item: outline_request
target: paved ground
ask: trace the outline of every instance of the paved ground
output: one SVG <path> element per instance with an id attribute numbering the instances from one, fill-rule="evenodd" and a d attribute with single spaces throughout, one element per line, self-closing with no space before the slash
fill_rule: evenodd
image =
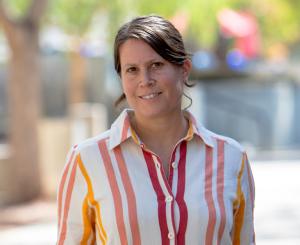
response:
<path id="1" fill-rule="evenodd" d="M 255 226 L 257 239 L 257 244 L 268 245 L 300 245 L 300 160 L 286 162 L 282 161 L 274 162 L 261 162 L 253 164 L 253 170 L 256 186 Z"/>
<path id="2" fill-rule="evenodd" d="M 0 245 L 51 245 L 55 244 L 56 236 L 56 205 L 55 200 L 50 200 L 40 199 L 29 203 L 21 205 L 16 206 L 12 206 L 8 208 L 4 208 L 0 209 Z"/>
<path id="3" fill-rule="evenodd" d="M 255 219 L 256 237 L 258 245 L 300 245 L 300 160 L 296 161 L 260 162 L 256 162 L 252 165 L 256 186 L 256 198 Z M 39 200 L 29 204 L 4 210 L 0 210 L 0 245 L 51 245 L 55 244 L 56 236 L 56 223 L 55 218 L 56 210 L 54 201 Z"/>

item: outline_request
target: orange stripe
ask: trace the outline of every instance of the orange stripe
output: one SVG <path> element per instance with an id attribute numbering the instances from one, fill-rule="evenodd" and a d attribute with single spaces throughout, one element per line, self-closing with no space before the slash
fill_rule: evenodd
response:
<path id="1" fill-rule="evenodd" d="M 129 124 L 129 119 L 128 114 L 124 120 L 124 123 L 122 131 L 122 135 L 121 142 L 123 142 L 127 137 L 128 130 L 130 123 Z"/>
<path id="2" fill-rule="evenodd" d="M 241 231 L 244 219 L 245 199 L 241 189 L 241 179 L 244 169 L 244 157 L 243 157 L 241 169 L 238 175 L 238 180 L 237 195 L 237 199 L 234 203 L 235 205 L 237 204 L 238 206 L 238 210 L 237 208 L 234 212 L 234 222 L 233 239 L 233 244 L 240 244 L 240 241 Z"/>
<path id="3" fill-rule="evenodd" d="M 224 143 L 226 143 L 222 140 L 218 140 L 218 156 L 217 175 L 217 198 L 220 210 L 220 218 L 221 216 L 220 223 L 218 233 L 218 245 L 221 243 L 222 238 L 225 227 L 226 219 L 225 207 L 223 193 L 224 195 Z"/>
<path id="4" fill-rule="evenodd" d="M 96 208 L 96 214 L 97 218 L 96 221 L 97 228 L 101 242 L 105 245 L 107 242 L 107 235 L 105 229 L 104 229 L 101 216 L 100 207 L 99 203 L 97 202 L 98 203 L 94 204 Z"/>
<path id="5" fill-rule="evenodd" d="M 88 196 L 86 196 L 83 203 L 82 209 L 82 213 L 84 229 L 83 235 L 81 240 L 80 244 L 87 244 L 88 241 L 90 237 L 92 229 L 90 220 L 89 219 L 89 215 Z"/>
<path id="6" fill-rule="evenodd" d="M 70 165 L 73 160 L 75 152 L 75 148 L 76 148 L 75 146 L 72 152 L 70 157 L 63 174 L 62 178 L 60 182 L 58 194 L 58 227 L 62 226 L 61 225 L 61 215 L 62 201 L 63 191 L 65 184 L 66 179 L 68 174 Z"/>
<path id="7" fill-rule="evenodd" d="M 78 156 L 77 156 L 74 162 L 71 172 L 68 185 L 67 188 L 65 203 L 64 208 L 64 214 L 62 222 L 62 228 L 59 237 L 58 245 L 62 245 L 64 242 L 66 237 L 67 225 L 68 214 L 70 205 L 71 197 L 74 185 L 75 178 L 76 172 L 77 163 L 78 159 Z"/>
<path id="8" fill-rule="evenodd" d="M 89 243 L 93 245 L 96 244 L 96 237 L 95 233 L 93 233 L 93 237 L 91 243 Z"/>
<path id="9" fill-rule="evenodd" d="M 205 171 L 205 198 L 207 203 L 209 215 L 206 233 L 205 244 L 209 245 L 213 243 L 213 239 L 215 227 L 216 219 L 216 212 L 213 199 L 212 190 L 212 182 L 213 162 L 213 155 L 212 148 L 208 146 L 206 146 L 206 150 Z"/>
<path id="10" fill-rule="evenodd" d="M 121 244 L 128 244 L 125 227 L 123 214 L 123 210 L 121 196 L 117 183 L 111 160 L 108 151 L 105 140 L 103 140 L 98 142 L 98 146 L 103 160 L 106 172 L 114 200 L 115 210 L 116 220 L 120 238 L 121 242 Z"/>
<path id="11" fill-rule="evenodd" d="M 122 180 L 126 194 L 127 198 L 128 206 L 128 210 L 130 222 L 132 236 L 133 242 L 134 245 L 138 245 L 142 243 L 141 242 L 139 227 L 137 216 L 136 200 L 132 185 L 130 179 L 124 158 L 121 149 L 120 145 L 119 147 L 115 148 L 114 151 L 118 165 L 119 171 L 121 175 Z"/>
<path id="12" fill-rule="evenodd" d="M 87 183 L 88 187 L 88 198 L 92 205 L 96 207 L 96 212 L 97 218 L 96 220 L 97 228 L 101 242 L 103 243 L 101 244 L 106 244 L 107 239 L 107 235 L 105 230 L 103 226 L 101 216 L 99 203 L 95 201 L 94 196 L 93 190 L 92 186 L 91 181 L 85 168 L 80 157 L 79 156 L 78 163 L 79 167 Z"/>
<path id="13" fill-rule="evenodd" d="M 90 209 L 90 219 L 93 221 L 92 226 L 92 238 L 90 244 L 96 244 L 96 240 L 95 225 L 95 219 L 96 221 L 95 214 L 95 209 Z"/>

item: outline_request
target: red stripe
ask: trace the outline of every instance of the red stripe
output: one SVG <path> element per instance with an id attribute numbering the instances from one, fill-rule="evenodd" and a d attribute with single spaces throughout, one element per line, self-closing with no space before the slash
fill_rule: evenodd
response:
<path id="1" fill-rule="evenodd" d="M 62 198 L 63 194 L 63 190 L 64 188 L 67 175 L 68 174 L 70 165 L 73 160 L 75 151 L 75 149 L 73 149 L 73 150 L 70 157 L 63 174 L 62 178 L 60 182 L 58 194 L 58 225 L 60 228 L 61 216 Z"/>
<path id="2" fill-rule="evenodd" d="M 208 219 L 208 223 L 206 232 L 205 245 L 209 245 L 213 244 L 213 239 L 214 231 L 216 220 L 216 212 L 213 199 L 212 190 L 212 182 L 213 162 L 213 152 L 211 147 L 207 146 L 206 145 L 206 150 L 205 171 L 205 198 L 208 208 L 209 215 Z"/>
<path id="3" fill-rule="evenodd" d="M 58 227 L 60 227 L 61 217 L 61 213 L 62 201 L 63 191 L 65 184 L 66 179 L 69 169 L 70 165 L 73 160 L 75 152 L 75 150 L 77 147 L 77 145 L 76 144 L 73 148 L 71 155 L 69 158 L 68 162 L 65 169 L 62 177 L 60 182 L 58 194 Z"/>
<path id="4" fill-rule="evenodd" d="M 156 171 L 156 167 L 152 157 L 151 153 L 147 152 L 143 150 L 144 157 L 147 165 L 148 170 L 152 184 L 157 196 L 158 206 L 158 215 L 161 234 L 161 236 L 162 244 L 167 245 L 169 244 L 168 233 L 168 229 L 166 217 L 166 209 L 165 196 L 159 182 Z"/>
<path id="5" fill-rule="evenodd" d="M 62 228 L 59 237 L 58 245 L 62 245 L 64 242 L 66 238 L 67 222 L 70 204 L 72 193 L 73 190 L 77 166 L 77 158 L 76 159 L 72 167 L 68 185 L 67 187 L 65 203 L 64 208 L 64 214 L 62 222 Z M 79 154 L 77 157 L 80 157 Z"/>
<path id="6" fill-rule="evenodd" d="M 221 244 L 222 237 L 224 232 L 226 221 L 226 217 L 224 199 L 224 150 L 224 143 L 226 143 L 222 140 L 218 140 L 218 155 L 217 174 L 217 198 L 220 210 L 220 218 L 221 216 L 220 223 L 218 233 L 218 240 L 217 245 Z"/>
<path id="7" fill-rule="evenodd" d="M 124 123 L 122 131 L 121 142 L 123 142 L 127 137 L 127 135 L 130 123 L 129 122 L 129 118 L 127 115 L 125 119 L 124 118 Z"/>
<path id="8" fill-rule="evenodd" d="M 187 225 L 188 216 L 188 212 L 186 204 L 184 199 L 185 185 L 186 166 L 186 162 L 187 142 L 183 141 L 180 146 L 180 159 L 178 165 L 178 176 L 177 191 L 176 200 L 178 204 L 179 208 L 180 216 L 180 220 L 178 232 L 177 237 L 178 241 L 178 245 L 182 245 L 185 244 L 185 236 Z"/>
<path id="9" fill-rule="evenodd" d="M 134 245 L 140 245 L 141 241 L 139 227 L 137 216 L 136 199 L 130 179 L 124 158 L 120 147 L 116 147 L 114 151 L 118 165 L 119 171 L 120 172 L 125 191 L 126 193 L 128 205 L 128 210 L 130 223 L 133 242 Z"/>
<path id="10" fill-rule="evenodd" d="M 172 202 L 171 207 L 172 211 L 171 209 L 172 221 L 172 226 L 175 233 L 175 238 L 176 236 L 175 219 L 174 208 L 174 202 Z M 175 239 L 175 245 L 178 245 L 177 239 Z"/>
<path id="11" fill-rule="evenodd" d="M 105 140 L 102 140 L 98 142 L 98 146 L 103 160 L 106 172 L 110 186 L 112 192 L 115 208 L 116 221 L 121 242 L 121 244 L 128 244 L 125 227 L 123 214 L 123 210 L 121 196 L 117 183 L 116 177 L 113 168 L 110 156 L 109 155 Z"/>

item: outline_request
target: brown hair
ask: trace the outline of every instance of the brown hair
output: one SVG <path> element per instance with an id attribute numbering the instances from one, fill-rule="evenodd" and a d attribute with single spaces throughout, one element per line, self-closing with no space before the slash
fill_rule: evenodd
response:
<path id="1" fill-rule="evenodd" d="M 162 57 L 169 62 L 178 66 L 182 66 L 185 60 L 190 58 L 190 55 L 186 52 L 182 38 L 181 34 L 179 32 L 173 25 L 171 22 L 159 16 L 155 15 L 150 15 L 144 16 L 137 17 L 121 26 L 116 35 L 114 45 L 114 64 L 116 72 L 121 75 L 120 55 L 119 52 L 120 46 L 127 40 L 132 38 L 141 40 L 145 42 L 149 45 Z M 122 102 L 126 98 L 124 92 L 120 97 L 115 103 L 115 107 Z M 184 84 L 189 87 L 194 86 L 186 81 L 185 80 Z"/>

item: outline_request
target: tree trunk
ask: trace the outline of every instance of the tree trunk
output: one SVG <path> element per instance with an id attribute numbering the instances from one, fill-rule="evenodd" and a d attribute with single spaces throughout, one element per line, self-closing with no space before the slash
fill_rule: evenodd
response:
<path id="1" fill-rule="evenodd" d="M 33 198 L 39 195 L 41 190 L 40 181 L 38 146 L 38 137 L 37 132 L 40 107 L 40 82 L 41 78 L 39 57 L 38 34 L 38 29 L 31 26 L 22 25 L 16 30 L 14 30 L 13 40 L 14 40 L 10 65 L 8 93 L 9 97 L 9 110 L 10 114 L 9 123 L 10 127 L 9 134 L 10 144 L 12 151 L 12 163 L 14 166 L 15 178 L 14 195 L 13 202 L 25 201 Z"/>
<path id="2" fill-rule="evenodd" d="M 9 63 L 8 104 L 9 102 L 9 141 L 11 149 L 11 162 L 14 174 L 13 178 L 10 196 L 12 196 L 8 202 L 17 202 L 29 200 L 39 195 L 41 191 L 41 186 L 39 166 L 38 133 L 38 122 L 40 110 L 40 82 L 41 78 L 39 56 L 39 26 L 43 15 L 47 6 L 48 0 L 32 0 L 23 18 L 15 19 L 8 15 L 2 0 L 0 0 L 0 23 L 3 28 L 11 50 L 11 59 Z"/>
<path id="3" fill-rule="evenodd" d="M 86 78 L 86 60 L 80 53 L 79 48 L 78 46 L 75 50 L 70 52 L 69 55 L 70 65 L 70 69 L 69 94 L 69 106 L 71 107 L 73 104 L 85 102 L 86 100 L 86 82 L 85 84 Z"/>

